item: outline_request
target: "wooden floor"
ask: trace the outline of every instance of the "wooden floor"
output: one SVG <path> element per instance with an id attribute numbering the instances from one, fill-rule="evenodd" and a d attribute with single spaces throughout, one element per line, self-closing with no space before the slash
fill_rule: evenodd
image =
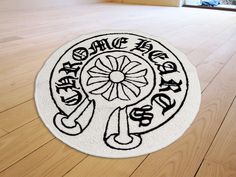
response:
<path id="1" fill-rule="evenodd" d="M 192 177 L 236 177 L 236 47 L 236 13 L 232 12 L 187 8 L 180 8 L 145 6 L 138 6 L 114 4 L 98 4 L 91 5 L 71 6 L 56 8 L 47 8 L 39 10 L 20 10 L 14 11 L 0 10 L 0 138 L 0 176 L 15 177 L 27 176 L 32 177 L 57 177 L 61 176 L 70 177 L 74 176 L 81 177 Z M 108 159 L 95 157 L 81 153 L 71 148 L 54 138 L 40 120 L 35 108 L 33 97 L 35 76 L 44 62 L 51 53 L 64 43 L 69 41 L 83 34 L 105 29 L 114 29 L 137 30 L 159 36 L 165 39 L 177 48 L 186 54 L 188 58 L 197 68 L 200 80 L 202 92 L 202 99 L 200 111 L 191 127 L 187 130 L 185 134 L 173 144 L 157 152 L 147 155 L 134 158 L 122 159 Z"/>

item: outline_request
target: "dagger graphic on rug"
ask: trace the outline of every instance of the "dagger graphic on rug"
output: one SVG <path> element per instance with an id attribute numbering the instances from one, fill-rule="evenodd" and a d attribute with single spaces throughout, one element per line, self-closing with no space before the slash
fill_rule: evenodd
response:
<path id="1" fill-rule="evenodd" d="M 83 132 L 83 131 L 89 124 L 93 116 L 94 112 L 95 104 L 94 100 L 90 100 L 87 98 L 85 98 L 80 105 L 79 105 L 68 115 L 66 115 L 62 113 L 57 113 L 54 117 L 54 123 L 57 128 L 64 133 L 68 135 L 77 135 Z"/>

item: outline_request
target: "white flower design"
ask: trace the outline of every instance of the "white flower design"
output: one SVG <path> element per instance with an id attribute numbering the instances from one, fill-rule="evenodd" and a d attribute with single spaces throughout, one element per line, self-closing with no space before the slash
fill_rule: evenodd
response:
<path id="1" fill-rule="evenodd" d="M 146 86 L 148 83 L 145 77 L 147 73 L 147 69 L 142 69 L 137 72 L 138 67 L 142 64 L 136 61 L 131 61 L 127 56 L 123 55 L 117 58 L 108 54 L 107 56 L 102 59 L 98 58 L 95 63 L 95 66 L 88 70 L 88 73 L 90 76 L 87 82 L 87 85 L 93 85 L 93 90 L 89 93 L 97 95 L 102 95 L 106 100 L 111 101 L 115 99 L 126 100 L 130 100 L 132 96 L 138 97 L 141 91 L 140 88 Z"/>

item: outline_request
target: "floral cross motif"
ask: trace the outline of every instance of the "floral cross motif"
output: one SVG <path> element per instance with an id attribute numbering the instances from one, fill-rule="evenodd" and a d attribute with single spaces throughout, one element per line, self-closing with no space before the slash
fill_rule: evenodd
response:
<path id="1" fill-rule="evenodd" d="M 87 85 L 93 85 L 93 90 L 89 93 L 97 95 L 102 95 L 106 100 L 111 101 L 115 99 L 126 100 L 130 100 L 132 96 L 138 97 L 141 91 L 140 88 L 146 86 L 148 83 L 145 77 L 147 73 L 147 69 L 142 68 L 138 70 L 137 66 L 142 67 L 141 63 L 135 61 L 131 61 L 128 57 L 124 55 L 116 57 L 110 55 L 106 55 L 103 59 L 99 58 L 95 61 L 94 67 L 93 67 L 87 71 L 90 76 L 87 82 Z"/>

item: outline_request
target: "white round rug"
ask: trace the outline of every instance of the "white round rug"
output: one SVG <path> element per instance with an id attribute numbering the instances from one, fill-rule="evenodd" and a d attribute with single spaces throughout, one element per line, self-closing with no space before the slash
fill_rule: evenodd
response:
<path id="1" fill-rule="evenodd" d="M 199 109 L 201 94 L 199 82 L 195 68 L 186 58 L 183 54 L 161 39 L 146 34 L 142 34 L 134 32 L 100 32 L 95 34 L 84 35 L 68 43 L 61 47 L 51 55 L 40 71 L 36 80 L 35 99 L 38 111 L 41 118 L 50 131 L 58 138 L 70 146 L 83 152 L 97 156 L 119 158 L 137 156 L 152 152 L 160 149 L 172 143 L 180 137 L 190 125 L 194 119 Z"/>

